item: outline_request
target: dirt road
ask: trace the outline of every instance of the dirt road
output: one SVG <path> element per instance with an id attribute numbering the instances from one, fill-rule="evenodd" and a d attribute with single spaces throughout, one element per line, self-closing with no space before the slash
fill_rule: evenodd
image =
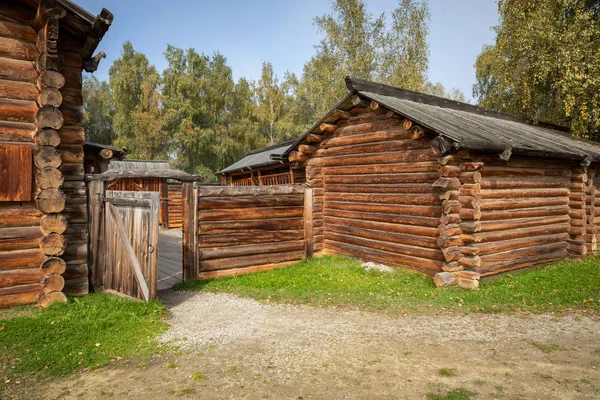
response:
<path id="1" fill-rule="evenodd" d="M 166 344 L 178 344 L 181 350 L 156 357 L 150 362 L 120 363 L 58 382 L 45 394 L 45 398 L 91 399 L 116 398 L 122 399 L 171 398 L 218 399 L 425 399 L 433 394 L 443 395 L 458 388 L 465 394 L 471 392 L 474 399 L 600 399 L 600 319 L 596 317 L 537 315 L 402 316 L 395 317 L 355 311 L 261 304 L 252 300 L 221 294 L 171 292 L 162 296 L 172 313 L 171 328 L 163 339 Z"/>

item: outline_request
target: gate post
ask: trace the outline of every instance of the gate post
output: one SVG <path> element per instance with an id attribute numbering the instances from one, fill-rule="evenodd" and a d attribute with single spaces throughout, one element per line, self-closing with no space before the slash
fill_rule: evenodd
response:
<path id="1" fill-rule="evenodd" d="M 88 262 L 90 266 L 91 283 L 93 288 L 97 288 L 103 284 L 104 270 L 103 257 L 103 226 L 103 216 L 105 181 L 90 181 L 88 184 L 89 208 L 89 217 L 88 228 L 89 232 L 88 249 Z"/>
<path id="2" fill-rule="evenodd" d="M 304 193 L 304 229 L 305 251 L 305 258 L 310 258 L 313 254 L 313 192 L 313 188 L 307 187 Z"/>
<path id="3" fill-rule="evenodd" d="M 183 247 L 183 282 L 197 278 L 198 274 L 198 254 L 199 250 L 198 245 L 198 187 L 197 182 L 184 182 L 182 185 L 182 204 L 183 202 L 182 215 Z"/>

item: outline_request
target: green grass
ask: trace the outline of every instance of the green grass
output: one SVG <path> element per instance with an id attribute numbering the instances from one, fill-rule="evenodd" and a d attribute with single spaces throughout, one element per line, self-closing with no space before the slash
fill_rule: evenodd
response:
<path id="1" fill-rule="evenodd" d="M 190 281 L 176 286 L 180 290 L 198 290 L 230 293 L 266 301 L 283 302 L 327 307 L 338 306 L 374 311 L 380 310 L 393 313 L 437 313 L 443 311 L 484 312 L 509 312 L 524 311 L 536 313 L 549 312 L 560 312 L 572 309 L 595 312 L 600 309 L 600 256 L 587 257 L 581 260 L 569 260 L 517 274 L 507 274 L 497 279 L 482 283 L 479 290 L 472 291 L 456 288 L 436 289 L 430 277 L 400 269 L 391 273 L 383 273 L 376 271 L 365 271 L 357 260 L 341 257 L 327 256 L 303 261 L 289 267 L 243 276 L 202 281 Z"/>
<path id="2" fill-rule="evenodd" d="M 156 337 L 166 329 L 167 325 L 163 320 L 165 308 L 157 302 L 147 303 L 131 301 L 103 294 L 93 294 L 85 297 L 69 299 L 68 304 L 56 304 L 43 311 L 35 311 L 0 321 L 0 372 L 5 380 L 16 381 L 34 377 L 40 378 L 64 376 L 78 370 L 93 369 L 103 366 L 113 361 L 132 356 L 148 356 L 156 351 Z"/>
<path id="3" fill-rule="evenodd" d="M 455 369 L 445 368 L 443 368 L 438 370 L 439 375 L 441 376 L 448 377 L 452 377 L 457 375 L 455 374 L 457 374 Z"/>
<path id="4" fill-rule="evenodd" d="M 198 372 L 194 372 L 196 373 L 192 374 L 191 379 L 194 381 L 202 380 L 206 380 L 209 379 L 205 374 Z"/>

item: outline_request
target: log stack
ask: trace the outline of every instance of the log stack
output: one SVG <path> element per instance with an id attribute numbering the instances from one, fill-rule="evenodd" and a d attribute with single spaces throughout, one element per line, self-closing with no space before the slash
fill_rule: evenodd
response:
<path id="1" fill-rule="evenodd" d="M 589 208 L 587 213 L 586 238 L 586 245 L 588 249 L 588 252 L 594 252 L 598 251 L 598 235 L 600 228 L 600 195 L 598 194 L 600 190 L 600 177 L 596 177 L 599 172 L 595 169 L 591 169 L 588 173 L 589 178 L 588 183 L 586 203 L 595 206 Z"/>
<path id="2" fill-rule="evenodd" d="M 597 172 L 596 170 L 590 169 L 588 171 L 588 181 L 586 185 L 586 231 L 585 238 L 586 248 L 588 253 L 594 252 L 598 251 L 597 242 L 598 227 L 600 220 L 596 219 L 600 212 L 600 198 L 597 198 L 597 183 L 598 179 L 595 177 Z"/>
<path id="3" fill-rule="evenodd" d="M 443 268 L 444 272 L 435 275 L 434 280 L 437 287 L 455 285 L 468 289 L 478 289 L 480 275 L 475 269 L 481 265 L 479 251 L 474 242 L 472 234 L 480 229 L 479 219 L 481 214 L 480 208 L 481 204 L 480 188 L 481 176 L 480 171 L 484 163 L 479 162 L 464 162 L 460 156 L 454 155 L 446 155 L 438 158 L 440 178 L 432 185 L 439 191 L 439 198 L 443 200 L 442 215 L 440 219 L 438 243 L 445 257 Z M 434 149 L 438 145 L 432 144 Z"/>
<path id="4" fill-rule="evenodd" d="M 312 188 L 313 218 L 313 250 L 316 254 L 323 250 L 324 235 L 323 237 L 323 196 L 324 192 L 323 185 L 323 176 L 321 168 L 311 160 L 306 164 L 306 175 L 307 185 Z"/>
<path id="5" fill-rule="evenodd" d="M 47 306 L 56 301 L 66 302 L 66 298 L 62 291 L 64 287 L 63 268 L 66 264 L 60 257 L 64 255 L 67 245 L 67 239 L 64 235 L 68 227 L 67 218 L 61 213 L 65 210 L 66 196 L 61 189 L 65 179 L 59 168 L 62 164 L 62 155 L 59 149 L 61 143 L 58 131 L 62 128 L 64 121 L 63 113 L 59 109 L 62 103 L 61 89 L 65 82 L 61 72 L 63 68 L 63 59 L 58 49 L 60 20 L 67 12 L 60 7 L 49 8 L 49 3 L 41 1 L 39 6 L 34 24 L 38 29 L 36 44 L 38 55 L 36 62 L 36 68 L 39 74 L 37 85 L 39 92 L 37 99 L 38 108 L 35 119 L 36 132 L 33 137 L 38 149 L 34 156 L 34 163 L 37 168 L 35 179 L 38 191 L 36 198 L 37 207 L 44 215 L 41 221 L 41 227 L 44 235 L 40 242 L 40 247 L 45 257 L 39 268 L 45 273 L 41 283 L 44 291 L 38 298 L 38 305 Z M 62 267 L 51 266 L 57 264 Z"/>
<path id="6" fill-rule="evenodd" d="M 588 167 L 579 167 L 571 170 L 571 191 L 569 196 L 570 218 L 570 230 L 569 228 L 570 239 L 568 239 L 568 253 L 574 256 L 582 256 L 587 254 L 586 238 L 587 230 L 587 216 L 589 211 L 593 211 L 593 204 L 588 203 L 588 173 Z"/>

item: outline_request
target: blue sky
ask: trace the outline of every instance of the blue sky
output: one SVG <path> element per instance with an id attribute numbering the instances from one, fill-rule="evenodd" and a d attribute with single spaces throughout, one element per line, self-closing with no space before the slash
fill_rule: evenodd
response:
<path id="1" fill-rule="evenodd" d="M 268 61 L 272 63 L 277 74 L 282 77 L 286 69 L 301 76 L 303 64 L 314 54 L 314 46 L 321 39 L 312 22 L 314 17 L 328 12 L 330 5 L 328 0 L 306 0 L 296 1 L 274 0 L 222 0 L 216 1 L 189 0 L 74 0 L 93 14 L 98 14 L 103 6 L 115 15 L 114 22 L 98 49 L 106 52 L 108 56 L 95 74 L 100 79 L 107 79 L 109 66 L 119 57 L 122 44 L 129 39 L 137 50 L 143 52 L 160 71 L 167 65 L 162 54 L 168 44 L 183 48 L 193 47 L 199 52 L 210 54 L 218 50 L 226 56 L 236 79 L 243 76 L 255 80 L 259 78 L 263 61 Z M 440 81 L 446 88 L 457 87 L 470 99 L 475 76 L 474 63 L 484 44 L 493 44 L 494 35 L 490 28 L 498 22 L 496 0 L 430 0 L 431 16 L 429 37 L 430 55 L 429 79 L 434 82 Z M 385 11 L 388 16 L 397 5 L 398 0 L 366 0 L 370 11 L 375 16 Z"/>

